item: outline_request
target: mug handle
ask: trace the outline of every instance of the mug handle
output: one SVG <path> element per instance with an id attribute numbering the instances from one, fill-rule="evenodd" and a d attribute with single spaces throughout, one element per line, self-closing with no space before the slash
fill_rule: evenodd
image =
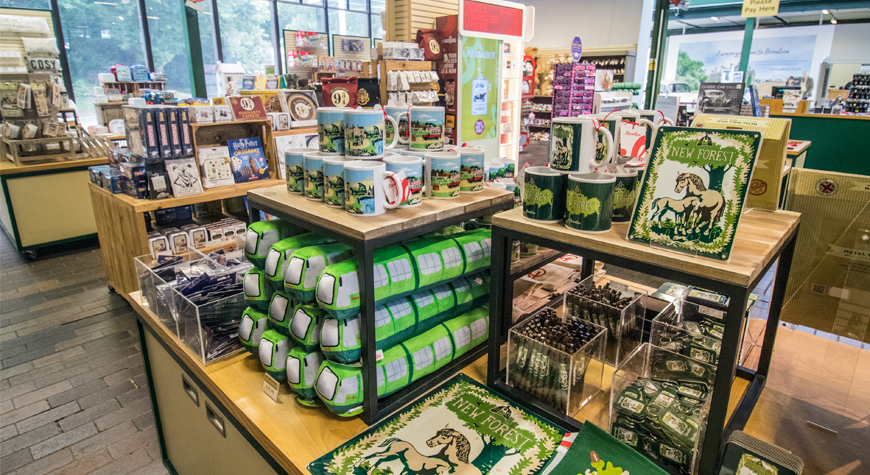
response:
<path id="1" fill-rule="evenodd" d="M 612 163 L 616 163 L 615 157 L 613 136 L 607 127 L 600 127 L 595 131 L 598 133 L 604 132 L 605 142 L 606 144 L 604 157 L 608 156 L 611 158 L 601 163 L 597 163 L 593 154 L 590 163 L 590 168 L 596 168 Z"/>
<path id="2" fill-rule="evenodd" d="M 384 150 L 393 149 L 399 142 L 399 133 L 398 121 L 389 115 L 385 115 L 385 119 L 389 120 L 392 124 L 394 128 L 395 133 L 394 134 L 394 138 L 393 142 L 389 145 L 384 145 Z M 402 114 L 407 114 L 406 112 Z"/>
<path id="3" fill-rule="evenodd" d="M 654 122 L 647 119 L 640 119 L 638 122 L 642 125 L 649 126 L 651 130 L 650 145 L 650 149 L 655 142 L 655 138 L 658 130 L 661 125 L 655 125 Z M 668 117 L 664 117 L 665 124 L 672 125 L 674 124 Z M 647 149 L 642 156 L 649 154 L 649 149 Z"/>
<path id="4" fill-rule="evenodd" d="M 394 119 L 395 123 L 394 128 L 396 137 L 398 137 L 398 143 L 404 145 L 409 143 L 409 139 L 402 139 L 401 132 L 398 125 L 400 123 L 403 116 L 407 117 L 409 125 L 408 131 L 410 135 L 410 125 L 409 112 L 402 112 Z"/>
<path id="5" fill-rule="evenodd" d="M 395 209 L 403 202 L 409 198 L 409 192 L 410 188 L 403 171 L 398 173 L 389 171 L 384 171 L 384 182 L 382 182 L 385 194 L 385 200 L 384 207 L 388 209 Z M 390 187 L 386 180 L 392 181 L 398 194 L 398 198 L 395 201 L 391 202 L 389 196 L 388 197 Z"/>

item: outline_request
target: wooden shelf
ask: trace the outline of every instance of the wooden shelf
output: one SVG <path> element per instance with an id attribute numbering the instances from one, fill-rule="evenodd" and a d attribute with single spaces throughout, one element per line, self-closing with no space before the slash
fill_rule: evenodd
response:
<path id="1" fill-rule="evenodd" d="M 0 175 L 13 175 L 25 173 L 40 172 L 58 170 L 70 168 L 86 167 L 109 164 L 106 156 L 102 158 L 93 158 L 73 160 L 57 160 L 33 164 L 25 164 L 18 166 L 11 162 L 7 161 L 0 161 Z"/>
<path id="2" fill-rule="evenodd" d="M 313 133 L 318 133 L 316 124 L 315 126 L 300 127 L 292 128 L 288 130 L 284 131 L 277 131 L 273 130 L 272 133 L 273 138 L 276 137 Z"/>
<path id="3" fill-rule="evenodd" d="M 301 194 L 287 193 L 286 186 L 282 185 L 253 190 L 248 193 L 249 202 L 259 204 L 287 215 L 317 224 L 355 239 L 368 240 L 407 232 L 448 218 L 475 211 L 498 207 L 513 202 L 513 194 L 507 191 L 497 190 L 488 187 L 480 193 L 462 194 L 456 199 L 424 199 L 422 205 L 411 208 L 400 208 L 375 217 L 358 217 L 350 215 L 342 209 L 327 207 L 323 203 L 305 199 Z"/>
<path id="4" fill-rule="evenodd" d="M 228 121 L 224 122 L 202 123 L 190 123 L 192 129 L 197 129 L 203 127 L 223 126 L 232 125 L 253 124 L 257 123 L 268 124 L 271 128 L 271 120 L 267 119 L 256 119 L 258 120 L 240 121 Z"/>
<path id="5" fill-rule="evenodd" d="M 134 213 L 140 213 L 224 199 L 246 195 L 249 191 L 253 189 L 276 186 L 284 181 L 279 179 L 269 179 L 249 183 L 229 185 L 215 188 L 205 189 L 203 193 L 185 197 L 156 200 L 137 199 L 125 194 L 113 194 L 106 190 L 91 183 L 92 188 L 114 197 L 125 205 L 130 207 Z"/>
<path id="6" fill-rule="evenodd" d="M 539 248 L 538 252 L 533 256 L 522 258 L 519 261 L 511 263 L 511 278 L 514 279 L 521 277 L 526 274 L 563 256 L 565 253 L 557 250 L 544 248 Z"/>
<path id="7" fill-rule="evenodd" d="M 584 233 L 566 227 L 562 224 L 540 224 L 523 217 L 521 208 L 494 215 L 492 224 L 525 233 L 546 236 L 550 239 L 610 254 L 643 263 L 648 263 L 692 273 L 696 275 L 748 287 L 773 257 L 800 222 L 800 214 L 786 211 L 771 212 L 754 209 L 744 213 L 738 226 L 730 260 L 726 262 L 674 252 L 658 247 L 626 240 L 629 223 L 614 223 L 610 232 L 599 234 Z"/>
<path id="8" fill-rule="evenodd" d="M 788 142 L 789 144 L 794 143 L 797 145 L 793 148 L 789 146 L 787 149 L 787 156 L 797 156 L 804 152 L 808 148 L 811 146 L 812 141 L 789 140 Z"/>

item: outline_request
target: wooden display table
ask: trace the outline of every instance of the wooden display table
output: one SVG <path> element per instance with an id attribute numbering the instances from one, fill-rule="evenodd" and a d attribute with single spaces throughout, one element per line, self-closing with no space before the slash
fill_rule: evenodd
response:
<path id="1" fill-rule="evenodd" d="M 18 251 L 33 259 L 39 248 L 95 238 L 97 230 L 88 190 L 89 179 L 87 167 L 108 164 L 107 158 L 92 159 L 51 161 L 17 166 L 9 161 L 0 161 L 0 184 L 3 190 L 4 205 L 0 209 L 0 223 Z"/>
<path id="2" fill-rule="evenodd" d="M 784 211 L 771 212 L 753 209 L 743 214 L 736 232 L 730 260 L 726 262 L 685 254 L 626 240 L 629 223 L 616 223 L 609 232 L 600 234 L 583 233 L 566 227 L 562 224 L 541 224 L 524 218 L 520 208 L 493 216 L 489 355 L 487 384 L 518 400 L 524 400 L 531 410 L 568 426 L 579 427 L 579 421 L 528 397 L 505 383 L 505 373 L 501 368 L 502 345 L 507 341 L 510 322 L 514 275 L 509 264 L 511 240 L 519 240 L 578 255 L 584 258 L 582 278 L 591 275 L 594 261 L 600 261 L 665 279 L 672 282 L 694 285 L 728 296 L 730 303 L 724 317 L 725 327 L 700 460 L 699 473 L 707 474 L 714 473 L 721 444 L 730 431 L 743 429 L 763 389 L 770 367 L 772 354 L 801 214 Z M 742 367 L 737 360 L 744 329 L 747 300 L 761 279 L 777 260 L 779 260 L 769 308 L 769 313 L 757 370 Z M 735 374 L 749 383 L 745 393 L 738 395 L 735 412 L 728 418 L 728 407 L 732 403 L 731 390 Z"/>
<path id="3" fill-rule="evenodd" d="M 380 248 L 397 244 L 433 231 L 486 215 L 514 208 L 513 193 L 486 187 L 481 193 L 463 194 L 456 198 L 444 200 L 426 199 L 417 207 L 391 210 L 377 217 L 352 216 L 341 209 L 327 207 L 324 203 L 306 199 L 300 194 L 290 194 L 283 185 L 248 192 L 248 198 L 251 221 L 257 221 L 261 211 L 283 219 L 297 227 L 299 232 L 308 231 L 327 236 L 352 247 L 359 261 L 360 327 L 363 393 L 369 395 L 377 394 L 376 372 L 368 369 L 376 367 L 374 276 L 374 251 Z M 361 417 L 369 424 L 376 422 L 430 389 L 450 375 L 486 353 L 486 344 L 481 344 L 438 370 L 387 397 L 380 398 L 368 396 L 363 402 L 364 411 Z"/>
<path id="4" fill-rule="evenodd" d="M 284 181 L 275 179 L 206 189 L 204 193 L 185 197 L 160 200 L 135 199 L 125 194 L 114 194 L 94 184 L 90 184 L 90 195 L 96 220 L 96 227 L 103 256 L 103 263 L 109 287 L 114 289 L 123 296 L 127 297 L 129 293 L 138 290 L 138 282 L 135 271 L 134 258 L 149 253 L 147 234 L 143 213 L 158 210 L 242 196 L 253 189 L 273 186 Z"/>

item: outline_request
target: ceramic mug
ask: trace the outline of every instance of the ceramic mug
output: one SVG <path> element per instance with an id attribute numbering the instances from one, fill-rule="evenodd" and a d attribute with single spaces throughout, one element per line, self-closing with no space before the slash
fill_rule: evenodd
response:
<path id="1" fill-rule="evenodd" d="M 661 112 L 654 110 L 640 110 L 639 113 L 640 118 L 648 121 L 652 124 L 646 126 L 646 151 L 648 152 L 652 144 L 659 127 L 663 125 L 674 126 L 674 121 L 664 116 Z"/>
<path id="2" fill-rule="evenodd" d="M 511 179 L 515 178 L 516 170 L 516 162 L 512 159 L 502 157 L 494 160 L 495 161 L 504 164 L 504 178 L 511 178 Z"/>
<path id="3" fill-rule="evenodd" d="M 416 151 L 439 150 L 444 149 L 444 135 L 445 109 L 442 107 L 424 106 L 411 106 L 407 112 L 399 113 L 398 122 L 404 117 L 408 120 L 410 137 L 409 148 Z"/>
<path id="4" fill-rule="evenodd" d="M 404 145 L 408 145 L 408 126 L 407 117 L 399 119 L 403 113 L 407 113 L 408 108 L 405 106 L 385 106 L 383 109 L 389 117 L 393 117 L 398 125 L 399 132 L 396 135 L 395 128 L 391 122 L 387 122 L 385 125 L 386 131 L 386 141 L 392 143 L 394 136 L 398 135 L 398 143 Z"/>
<path id="5" fill-rule="evenodd" d="M 324 157 L 322 166 L 323 174 L 323 191 L 324 201 L 327 206 L 337 208 L 344 208 L 344 195 L 345 191 L 344 182 L 344 167 L 346 162 L 352 161 L 351 159 L 343 156 L 335 156 L 333 157 Z"/>
<path id="6" fill-rule="evenodd" d="M 495 180 L 494 184 L 499 184 L 504 186 L 504 189 L 513 193 L 514 193 L 514 198 L 515 208 L 522 206 L 522 198 L 520 189 L 515 179 L 507 178 L 502 178 Z"/>
<path id="7" fill-rule="evenodd" d="M 344 156 L 360 159 L 381 159 L 384 155 L 384 151 L 391 149 L 396 145 L 398 137 L 394 137 L 389 145 L 385 144 L 385 117 L 383 111 L 377 110 L 352 109 L 345 111 L 344 122 Z M 391 117 L 387 116 L 388 120 L 396 127 L 396 121 Z"/>
<path id="8" fill-rule="evenodd" d="M 425 155 L 426 196 L 438 199 L 446 199 L 455 198 L 460 195 L 460 179 L 461 157 L 459 153 L 455 152 L 430 152 Z"/>
<path id="9" fill-rule="evenodd" d="M 549 167 L 558 171 L 565 172 L 590 173 L 598 164 L 596 158 L 603 158 L 607 164 L 612 154 L 613 144 L 613 137 L 609 131 L 603 127 L 599 128 L 599 122 L 595 119 L 583 117 L 572 117 L 568 118 L 556 118 L 552 120 L 549 158 L 550 162 Z M 599 137 L 602 133 L 604 138 L 604 149 L 600 150 Z"/>
<path id="10" fill-rule="evenodd" d="M 386 164 L 378 161 L 366 161 L 357 160 L 344 163 L 345 203 L 345 210 L 351 215 L 369 217 L 381 215 L 388 209 L 397 208 L 402 201 L 406 200 L 410 190 L 407 180 L 402 173 L 395 173 L 386 170 Z"/>
<path id="11" fill-rule="evenodd" d="M 311 148 L 295 148 L 284 151 L 284 156 L 286 175 L 287 190 L 291 193 L 303 193 L 304 179 L 304 170 L 303 166 L 304 154 L 312 152 L 317 152 L 317 149 Z"/>
<path id="12" fill-rule="evenodd" d="M 591 233 L 602 233 L 610 230 L 612 218 L 614 187 L 616 180 L 615 176 L 597 172 L 585 174 L 577 174 L 573 173 L 569 175 L 566 197 L 566 210 L 565 225 L 570 228 Z"/>
<path id="13" fill-rule="evenodd" d="M 606 172 L 606 175 L 614 176 L 615 180 L 613 198 L 613 203 L 612 222 L 627 222 L 631 220 L 633 211 L 635 204 L 638 191 L 638 172 L 633 169 L 624 169 L 611 172 Z"/>
<path id="14" fill-rule="evenodd" d="M 317 110 L 318 134 L 319 138 L 319 151 L 326 153 L 344 154 L 345 137 L 344 126 L 345 111 L 350 110 L 349 108 L 337 107 L 319 107 Z"/>
<path id="15" fill-rule="evenodd" d="M 419 206 L 422 202 L 424 190 L 424 159 L 418 156 L 399 155 L 383 158 L 387 171 L 398 173 L 402 172 L 408 181 L 410 189 L 409 197 L 400 203 L 399 207 L 403 208 Z"/>
<path id="16" fill-rule="evenodd" d="M 565 214 L 565 206 L 567 175 L 551 168 L 539 166 L 540 167 L 530 167 L 525 169 L 522 193 L 523 209 L 523 216 L 527 219 L 543 223 L 557 223 L 563 219 Z"/>
<path id="17" fill-rule="evenodd" d="M 486 161 L 484 166 L 485 172 L 486 182 L 492 182 L 500 178 L 505 178 L 505 164 L 497 161 Z"/>
<path id="18" fill-rule="evenodd" d="M 323 201 L 324 197 L 323 182 L 323 160 L 326 158 L 332 158 L 340 156 L 336 154 L 329 154 L 321 152 L 311 152 L 304 154 L 303 165 L 303 171 L 304 175 L 303 180 L 303 192 L 306 199 L 317 201 Z"/>
<path id="19" fill-rule="evenodd" d="M 638 148 L 646 143 L 635 142 L 634 144 L 622 143 L 623 132 L 629 133 L 624 128 L 629 127 L 633 124 L 650 127 L 654 127 L 653 123 L 640 117 L 640 113 L 635 110 L 631 111 L 618 111 L 608 114 L 603 123 L 606 128 L 611 132 L 613 140 L 612 157 L 612 163 L 619 163 L 618 157 L 623 157 L 638 156 L 643 152 Z"/>
<path id="20" fill-rule="evenodd" d="M 461 193 L 475 193 L 483 191 L 484 187 L 485 159 L 485 154 L 483 148 L 471 147 L 462 147 L 455 150 L 460 154 L 460 189 Z"/>

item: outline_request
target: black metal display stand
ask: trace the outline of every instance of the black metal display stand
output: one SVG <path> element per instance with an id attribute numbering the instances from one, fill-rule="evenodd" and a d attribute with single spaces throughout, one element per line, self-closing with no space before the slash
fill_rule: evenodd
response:
<path id="1" fill-rule="evenodd" d="M 397 244 L 433 231 L 478 217 L 513 208 L 513 193 L 488 188 L 480 193 L 463 195 L 452 200 L 424 200 L 420 206 L 389 211 L 383 215 L 375 217 L 355 217 L 339 209 L 327 207 L 324 203 L 305 199 L 302 195 L 288 193 L 284 185 L 250 191 L 248 195 L 250 222 L 260 221 L 260 211 L 286 221 L 304 231 L 317 233 L 352 247 L 360 260 L 360 324 L 364 411 L 361 417 L 368 425 L 372 425 L 428 391 L 457 371 L 486 354 L 486 344 L 482 344 L 431 374 L 386 397 L 377 398 L 376 360 L 375 304 L 374 293 L 374 254 L 377 249 Z"/>
<path id="2" fill-rule="evenodd" d="M 531 411 L 576 430 L 583 422 L 567 416 L 506 384 L 506 371 L 500 362 L 502 345 L 506 343 L 510 326 L 514 280 L 522 276 L 511 273 L 510 254 L 512 240 L 517 240 L 580 256 L 584 259 L 582 279 L 592 274 L 594 261 L 599 261 L 672 281 L 701 287 L 731 297 L 725 319 L 725 327 L 699 466 L 699 474 L 711 474 L 715 471 L 723 442 L 733 430 L 743 430 L 763 389 L 768 374 L 794 251 L 800 214 L 782 211 L 772 212 L 753 210 L 742 217 L 737 232 L 731 260 L 727 262 L 689 256 L 624 240 L 628 223 L 616 224 L 608 234 L 586 234 L 558 225 L 539 224 L 524 218 L 520 209 L 497 215 L 493 218 L 490 308 L 490 331 L 487 385 L 516 400 L 522 401 Z M 746 306 L 751 292 L 778 259 L 768 318 L 757 371 L 739 365 L 737 360 L 746 321 Z M 726 425 L 731 389 L 735 376 L 750 381 L 746 391 Z"/>

